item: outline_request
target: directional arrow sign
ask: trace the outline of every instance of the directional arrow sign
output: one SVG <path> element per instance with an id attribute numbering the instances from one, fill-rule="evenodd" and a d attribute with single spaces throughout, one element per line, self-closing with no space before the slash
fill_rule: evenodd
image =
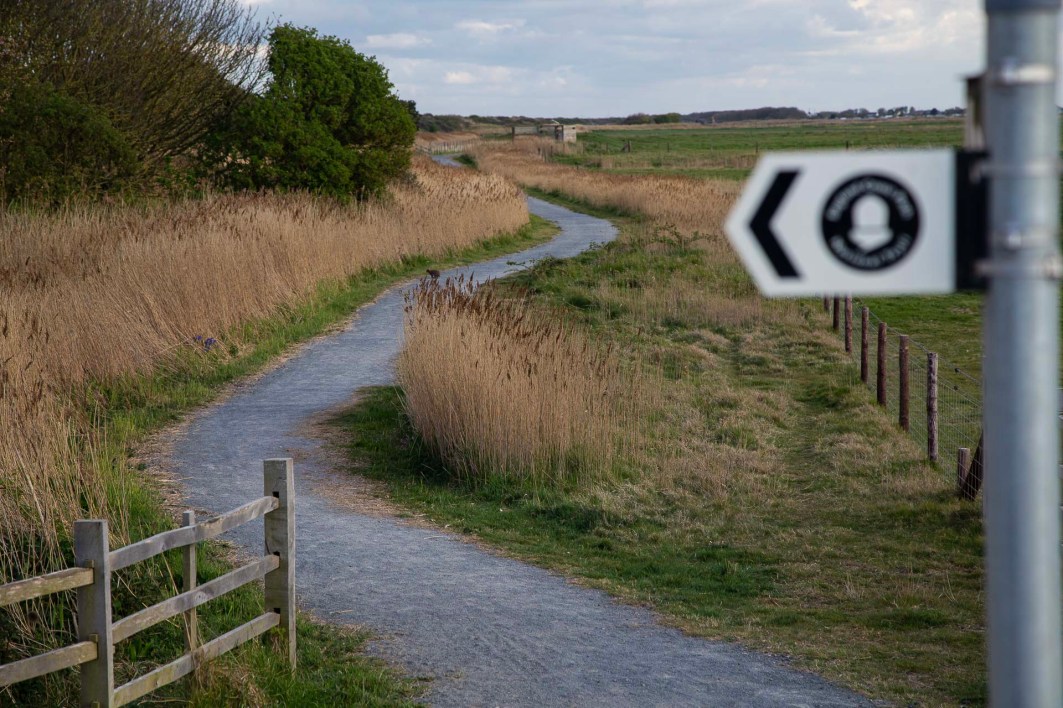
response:
<path id="1" fill-rule="evenodd" d="M 927 151 L 770 153 L 760 161 L 726 223 L 727 235 L 763 294 L 770 296 L 800 296 L 836 292 L 856 294 L 947 293 L 956 289 L 956 153 L 950 150 Z"/>

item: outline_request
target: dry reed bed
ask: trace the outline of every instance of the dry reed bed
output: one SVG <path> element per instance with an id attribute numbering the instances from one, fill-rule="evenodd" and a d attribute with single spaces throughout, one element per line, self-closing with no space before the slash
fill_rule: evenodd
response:
<path id="1" fill-rule="evenodd" d="M 484 145 L 477 148 L 474 154 L 480 168 L 488 172 L 502 175 L 520 183 L 546 191 L 563 193 L 598 207 L 619 209 L 627 212 L 642 214 L 661 224 L 670 224 L 687 236 L 699 235 L 703 246 L 723 258 L 734 260 L 722 230 L 723 219 L 741 190 L 741 184 L 730 181 L 702 180 L 678 176 L 624 175 L 574 168 L 544 161 L 539 153 L 549 154 L 557 149 L 554 141 L 516 140 L 506 145 Z"/>
<path id="2" fill-rule="evenodd" d="M 630 310 L 651 313 L 658 324 L 671 320 L 698 321 L 706 325 L 744 326 L 767 318 L 785 319 L 793 316 L 793 305 L 788 301 L 765 301 L 757 293 L 723 233 L 723 224 L 743 185 L 737 182 L 662 175 L 623 175 L 571 167 L 542 159 L 557 151 L 572 149 L 549 140 L 525 139 L 509 143 L 485 144 L 474 151 L 479 168 L 542 190 L 564 194 L 602 208 L 612 208 L 646 216 L 650 224 L 634 229 L 627 245 L 637 250 L 670 250 L 694 246 L 704 253 L 706 267 L 695 282 L 684 278 L 642 282 L 633 290 L 628 284 L 603 282 L 596 293 L 602 301 L 617 303 Z"/>
<path id="3" fill-rule="evenodd" d="M 499 299 L 489 290 L 474 291 L 469 283 L 459 282 L 442 285 L 429 281 L 408 298 L 404 347 L 398 362 L 398 378 L 405 394 L 407 414 L 422 438 L 463 480 L 478 484 L 491 477 L 512 477 L 539 485 L 567 484 L 610 475 L 617 458 L 634 440 L 642 411 L 650 400 L 652 389 L 642 385 L 634 367 L 624 367 L 614 349 L 601 347 L 557 317 L 531 309 L 523 299 Z"/>
<path id="4" fill-rule="evenodd" d="M 103 479 L 89 452 L 96 435 L 69 396 L 90 381 L 150 371 L 180 347 L 201 346 L 195 338 L 221 337 L 237 324 L 268 315 L 307 296 L 321 281 L 338 280 L 411 254 L 439 255 L 525 225 L 528 213 L 520 191 L 499 177 L 439 167 L 427 159 L 418 159 L 411 179 L 395 188 L 388 199 L 360 206 L 327 203 L 307 195 L 214 195 L 199 201 L 138 207 L 72 207 L 54 214 L 0 213 L 0 424 L 5 433 L 0 442 L 0 582 L 52 570 L 62 563 L 62 544 L 74 519 L 86 516 L 111 517 L 116 542 L 126 541 L 121 508 L 106 508 L 106 487 L 122 480 Z"/>
<path id="5" fill-rule="evenodd" d="M 699 155 L 660 153 L 650 155 L 640 154 L 618 154 L 603 156 L 593 159 L 597 167 L 604 170 L 617 169 L 718 169 L 723 168 L 752 170 L 760 156 L 752 153 L 739 153 L 724 151 L 719 151 Z"/>

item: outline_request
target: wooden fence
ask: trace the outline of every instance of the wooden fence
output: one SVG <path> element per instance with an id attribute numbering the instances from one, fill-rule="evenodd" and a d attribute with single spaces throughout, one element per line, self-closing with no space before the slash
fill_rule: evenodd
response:
<path id="1" fill-rule="evenodd" d="M 947 380 L 937 353 L 925 350 L 908 336 L 895 332 L 897 357 L 895 366 L 890 364 L 889 344 L 890 328 L 880 319 L 875 326 L 873 313 L 865 306 L 860 309 L 859 352 L 854 341 L 855 320 L 852 296 L 823 296 L 823 307 L 831 316 L 833 330 L 841 333 L 846 354 L 859 357 L 859 380 L 874 389 L 877 403 L 884 407 L 895 408 L 899 427 L 926 443 L 926 458 L 933 463 L 943 463 L 942 451 L 956 450 L 956 494 L 969 500 L 978 495 L 984 473 L 981 449 L 981 401 L 966 393 L 953 381 Z M 870 340 L 873 333 L 877 335 L 873 378 Z M 925 352 L 925 359 L 911 357 L 912 348 Z M 956 378 L 971 378 L 957 368 L 952 368 Z M 950 432 L 947 438 L 952 447 L 943 445 L 943 430 Z M 919 405 L 914 410 L 911 404 L 914 397 Z M 917 412 L 920 425 L 914 424 Z M 889 390 L 895 387 L 895 396 Z"/>
<path id="2" fill-rule="evenodd" d="M 464 152 L 481 144 L 482 140 L 478 139 L 464 139 L 466 140 L 448 141 L 428 141 L 418 142 L 415 146 L 415 150 L 427 155 L 443 154 Z"/>
<path id="3" fill-rule="evenodd" d="M 78 643 L 0 666 L 0 687 L 76 666 L 81 666 L 80 705 L 107 708 L 124 705 L 193 672 L 198 666 L 278 626 L 283 635 L 288 662 L 294 672 L 296 658 L 294 558 L 294 481 L 292 459 L 264 460 L 264 496 L 211 520 L 196 523 L 194 512 L 184 512 L 183 526 L 118 549 L 109 549 L 107 520 L 79 520 L 73 525 L 76 567 L 0 586 L 0 607 L 66 590 L 77 589 Z M 183 550 L 184 592 L 116 621 L 112 619 L 111 573 L 179 547 Z M 186 652 L 180 658 L 122 685 L 114 686 L 114 644 L 181 613 L 185 617 Z M 264 519 L 265 556 L 202 585 L 196 585 L 196 545 L 260 517 Z M 238 627 L 203 644 L 199 643 L 196 607 L 260 578 L 265 580 L 265 613 Z"/>

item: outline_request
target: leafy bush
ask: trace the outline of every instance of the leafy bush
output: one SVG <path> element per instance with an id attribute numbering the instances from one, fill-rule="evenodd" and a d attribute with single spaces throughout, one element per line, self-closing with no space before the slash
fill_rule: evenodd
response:
<path id="1" fill-rule="evenodd" d="M 78 101 L 48 85 L 20 82 L 0 89 L 6 100 L 0 106 L 0 193 L 5 203 L 23 199 L 59 201 L 75 194 L 94 196 L 121 187 L 136 174 L 138 166 L 137 156 L 125 137 L 99 109 Z"/>
<path id="2" fill-rule="evenodd" d="M 270 37 L 269 71 L 273 75 L 264 93 L 241 106 L 231 121 L 212 138 L 208 157 L 216 176 L 232 187 L 246 189 L 304 189 L 339 196 L 365 197 L 381 192 L 389 181 L 407 172 L 416 128 L 408 106 L 394 95 L 385 69 L 373 58 L 357 53 L 347 42 L 331 36 L 319 37 L 314 30 L 286 25 L 275 28 Z"/>

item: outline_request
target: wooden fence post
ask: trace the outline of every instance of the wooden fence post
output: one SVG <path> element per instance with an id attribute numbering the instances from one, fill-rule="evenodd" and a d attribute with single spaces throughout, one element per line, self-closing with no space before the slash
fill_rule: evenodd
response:
<path id="1" fill-rule="evenodd" d="M 958 496 L 963 499 L 968 500 L 975 500 L 982 485 L 985 472 L 984 469 L 984 433 L 979 439 L 977 447 L 973 456 L 970 461 L 958 491 Z"/>
<path id="2" fill-rule="evenodd" d="M 900 335 L 899 340 L 899 424 L 904 431 L 910 431 L 910 412 L 909 408 L 910 402 L 909 369 L 909 335 Z"/>
<path id="3" fill-rule="evenodd" d="M 887 395 L 886 391 L 887 375 L 886 365 L 887 359 L 886 351 L 887 341 L 887 331 L 885 322 L 880 322 L 878 330 L 877 373 L 877 403 L 883 406 L 887 406 Z"/>
<path id="4" fill-rule="evenodd" d="M 189 592 L 196 588 L 197 582 L 197 544 L 193 543 L 182 548 L 183 560 L 183 592 Z M 198 616 L 196 607 L 185 612 L 185 623 L 186 647 L 189 652 L 193 652 L 199 645 L 198 624 Z M 188 510 L 182 513 L 182 526 L 188 527 L 195 525 L 195 511 Z"/>
<path id="5" fill-rule="evenodd" d="M 104 520 L 76 520 L 74 524 L 74 545 L 75 559 L 78 566 L 91 568 L 93 572 L 93 584 L 77 589 L 78 629 L 79 640 L 96 642 L 97 658 L 81 666 L 80 706 L 86 707 L 113 708 L 114 704 L 114 675 L 112 629 L 111 580 L 109 549 L 108 522 Z"/>
<path id="6" fill-rule="evenodd" d="M 844 335 L 845 349 L 846 353 L 852 353 L 853 337 L 853 305 L 851 296 L 846 296 L 844 306 Z"/>
<path id="7" fill-rule="evenodd" d="M 840 296 L 834 296 L 833 301 L 833 318 L 832 325 L 834 330 L 838 331 L 840 327 Z"/>
<path id="8" fill-rule="evenodd" d="M 936 463 L 939 457 L 938 436 L 938 355 L 930 351 L 927 355 L 927 389 L 926 393 L 927 419 L 927 454 L 930 461 Z"/>
<path id="9" fill-rule="evenodd" d="M 823 295 L 823 308 L 825 312 L 830 313 L 830 299 L 827 295 Z"/>
<path id="10" fill-rule="evenodd" d="M 295 500 L 293 462 L 291 458 L 264 460 L 264 495 L 279 498 L 280 507 L 264 515 L 265 552 L 280 557 L 279 567 L 265 575 L 265 611 L 272 610 L 280 615 L 280 629 L 286 645 L 290 668 L 294 673 L 296 666 L 296 632 L 295 577 Z"/>
<path id="11" fill-rule="evenodd" d="M 960 447 L 957 451 L 956 486 L 957 497 L 964 498 L 964 491 L 966 484 L 966 479 L 971 461 L 970 448 Z"/>
<path id="12" fill-rule="evenodd" d="M 869 341 L 868 337 L 869 333 L 869 307 L 862 307 L 861 314 L 861 350 L 860 373 L 862 382 L 867 384 L 869 375 Z"/>

